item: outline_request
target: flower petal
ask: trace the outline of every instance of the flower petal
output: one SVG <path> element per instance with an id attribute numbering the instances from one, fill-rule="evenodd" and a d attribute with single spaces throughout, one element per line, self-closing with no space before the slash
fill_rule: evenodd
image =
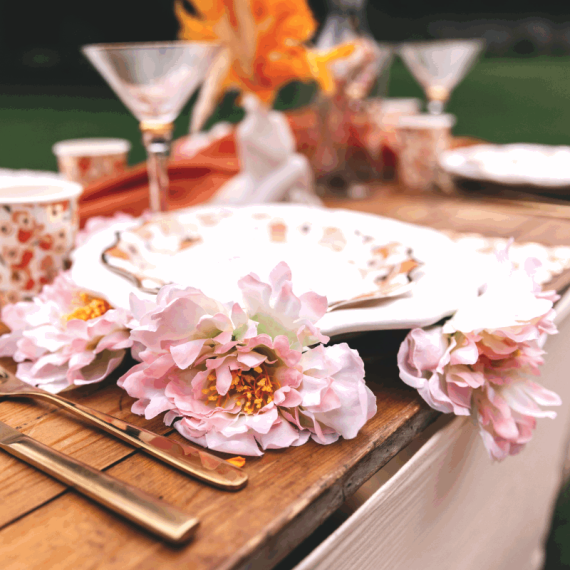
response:
<path id="1" fill-rule="evenodd" d="M 278 422 L 275 423 L 269 431 L 256 437 L 260 444 L 263 450 L 272 449 L 277 449 L 286 448 L 295 444 L 299 441 L 300 435 L 299 430 L 283 418 L 280 418 Z"/>
<path id="2" fill-rule="evenodd" d="M 175 364 L 181 369 L 185 369 L 192 365 L 200 353 L 207 339 L 197 339 L 171 347 L 170 352 Z"/>

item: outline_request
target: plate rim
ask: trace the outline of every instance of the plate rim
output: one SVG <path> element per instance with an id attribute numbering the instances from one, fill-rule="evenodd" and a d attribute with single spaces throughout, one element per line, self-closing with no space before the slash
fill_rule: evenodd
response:
<path id="1" fill-rule="evenodd" d="M 483 173 L 475 174 L 458 170 L 458 167 L 449 164 L 449 158 L 454 155 L 462 155 L 465 159 L 465 155 L 476 150 L 484 151 L 488 150 L 497 151 L 497 149 L 507 150 L 515 148 L 540 149 L 549 149 L 553 152 L 561 150 L 567 152 L 570 159 L 570 145 L 550 145 L 530 143 L 515 143 L 499 144 L 485 143 L 450 149 L 443 151 L 439 158 L 439 163 L 442 169 L 449 174 L 458 177 L 471 180 L 491 182 L 511 186 L 518 186 L 523 185 L 532 186 L 538 188 L 554 188 L 559 189 L 570 188 L 570 170 L 569 168 L 568 179 L 564 181 L 549 179 L 526 178 L 521 176 L 515 177 L 511 175 L 502 176 L 489 173 Z"/>

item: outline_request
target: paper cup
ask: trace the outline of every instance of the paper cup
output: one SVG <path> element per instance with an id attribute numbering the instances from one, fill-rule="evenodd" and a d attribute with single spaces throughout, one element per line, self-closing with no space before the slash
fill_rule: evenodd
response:
<path id="1" fill-rule="evenodd" d="M 421 110 L 421 101 L 416 98 L 368 98 L 366 103 L 371 125 L 370 144 L 373 148 L 372 153 L 377 159 L 377 169 L 384 180 L 392 180 L 395 175 L 395 165 L 397 161 L 397 147 L 396 130 L 399 120 L 403 116 L 419 114 Z"/>
<path id="2" fill-rule="evenodd" d="M 385 117 L 415 115 L 421 113 L 421 101 L 416 98 L 384 98 L 379 103 L 380 111 Z"/>
<path id="3" fill-rule="evenodd" d="M 0 306 L 28 299 L 40 292 L 43 286 L 52 282 L 56 275 L 65 268 L 74 245 L 79 223 L 77 204 L 82 190 L 81 185 L 52 177 L 30 176 L 0 178 Z"/>
<path id="4" fill-rule="evenodd" d="M 396 130 L 398 157 L 398 181 L 405 188 L 416 191 L 428 191 L 438 187 L 446 192 L 450 190 L 450 181 L 445 179 L 439 165 L 438 159 L 440 154 L 449 148 L 451 140 L 451 130 L 456 121 L 455 116 L 448 114 L 439 115 L 420 114 L 400 117 Z"/>
<path id="5" fill-rule="evenodd" d="M 69 180 L 77 182 L 85 186 L 102 178 L 116 175 L 124 171 L 127 166 L 128 153 L 131 147 L 130 142 L 124 139 L 86 138 L 82 139 L 67 140 L 56 143 L 52 148 L 57 159 L 59 171 Z"/>

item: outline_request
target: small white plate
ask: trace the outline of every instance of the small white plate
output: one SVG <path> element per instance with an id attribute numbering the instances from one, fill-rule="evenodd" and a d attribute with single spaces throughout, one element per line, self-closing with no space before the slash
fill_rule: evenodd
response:
<path id="1" fill-rule="evenodd" d="M 440 158 L 440 164 L 447 173 L 459 177 L 508 185 L 527 185 L 551 189 L 570 188 L 570 146 L 557 146 L 526 144 L 510 144 L 508 145 L 476 145 L 445 151 Z"/>
<path id="2" fill-rule="evenodd" d="M 161 283 L 174 282 L 202 289 L 205 293 L 222 301 L 238 299 L 237 279 L 252 271 L 264 279 L 279 261 L 286 261 L 292 269 L 295 293 L 299 295 L 310 289 L 327 296 L 331 310 L 338 303 L 349 301 L 352 305 L 337 308 L 326 314 L 320 322 L 323 333 L 332 335 L 371 330 L 411 328 L 431 324 L 454 312 L 464 300 L 476 296 L 481 283 L 477 258 L 461 255 L 458 248 L 449 238 L 434 230 L 368 214 L 295 205 L 260 205 L 241 208 L 204 207 L 178 211 L 171 215 L 169 224 L 130 222 L 119 223 L 96 234 L 73 253 L 72 277 L 81 286 L 101 292 L 114 306 L 127 308 L 129 293 L 134 292 L 141 297 L 151 297 Z M 355 302 L 363 295 L 370 298 L 354 306 Z M 403 265 L 412 270 L 398 271 Z"/>

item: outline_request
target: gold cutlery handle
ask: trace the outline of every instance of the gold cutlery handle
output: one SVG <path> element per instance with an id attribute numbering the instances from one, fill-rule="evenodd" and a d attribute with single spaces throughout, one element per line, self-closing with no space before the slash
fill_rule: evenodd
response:
<path id="1" fill-rule="evenodd" d="M 0 423 L 0 448 L 45 472 L 94 500 L 171 543 L 182 543 L 193 535 L 199 523 L 198 519 L 173 506 L 119 480 L 51 448 L 5 425 Z"/>
<path id="2" fill-rule="evenodd" d="M 98 411 L 47 392 L 34 390 L 25 395 L 40 396 L 85 419 L 132 445 L 141 449 L 163 461 L 203 481 L 222 489 L 236 491 L 242 488 L 247 484 L 248 476 L 244 471 L 228 462 L 189 444 L 181 444 L 167 437 L 161 436 Z"/>

